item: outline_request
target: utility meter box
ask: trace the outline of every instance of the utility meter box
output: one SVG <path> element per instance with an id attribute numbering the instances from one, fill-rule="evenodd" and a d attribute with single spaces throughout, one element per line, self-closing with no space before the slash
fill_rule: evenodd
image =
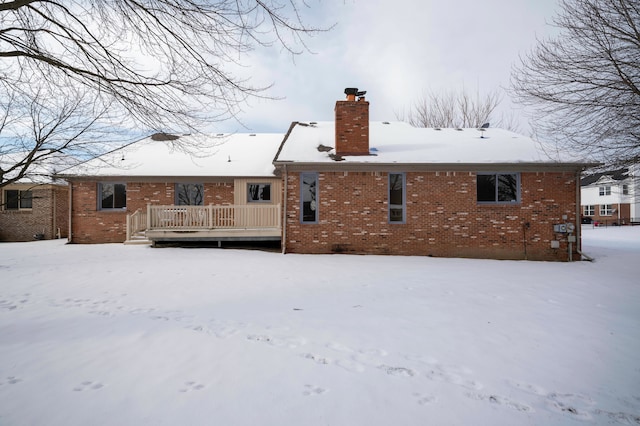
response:
<path id="1" fill-rule="evenodd" d="M 554 224 L 553 226 L 554 228 L 554 232 L 559 233 L 567 233 L 567 224 Z"/>

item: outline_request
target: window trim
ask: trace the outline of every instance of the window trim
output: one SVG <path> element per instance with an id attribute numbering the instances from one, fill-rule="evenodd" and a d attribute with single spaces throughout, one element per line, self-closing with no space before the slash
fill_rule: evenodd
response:
<path id="1" fill-rule="evenodd" d="M 482 205 L 516 205 L 521 203 L 521 172 L 499 172 L 476 172 L 476 200 L 477 204 Z M 497 184 L 499 181 L 498 175 L 515 175 L 516 179 L 516 199 L 512 201 L 499 201 L 499 187 Z M 494 199 L 493 201 L 482 201 L 478 200 L 478 176 L 495 176 L 496 180 Z"/>
<path id="2" fill-rule="evenodd" d="M 387 211 L 388 215 L 387 219 L 389 224 L 406 224 L 406 173 L 402 172 L 399 173 L 395 172 L 388 172 L 388 195 L 387 193 L 388 206 Z M 401 178 L 402 188 L 402 204 L 400 205 L 402 210 L 402 215 L 401 220 L 392 220 L 392 216 L 391 212 L 392 208 L 398 209 L 397 204 L 391 204 L 391 180 L 393 175 L 399 175 Z"/>
<path id="3" fill-rule="evenodd" d="M 204 204 L 204 185 L 203 183 L 181 182 L 176 182 L 174 186 L 174 203 L 175 205 L 184 206 L 188 205 L 199 206 L 203 206 Z M 178 189 L 179 185 L 200 185 L 202 188 L 202 197 L 201 204 L 180 204 L 179 194 L 179 190 Z"/>
<path id="4" fill-rule="evenodd" d="M 98 182 L 97 195 L 97 210 L 102 211 L 127 211 L 127 186 L 126 182 Z M 103 192 L 103 185 L 114 185 L 114 203 L 115 201 L 115 185 L 124 185 L 124 207 L 103 207 L 103 200 L 102 196 Z"/>
<path id="5" fill-rule="evenodd" d="M 611 186 L 609 185 L 602 185 L 604 186 L 599 186 L 599 196 L 607 196 L 611 195 Z"/>
<path id="6" fill-rule="evenodd" d="M 595 205 L 584 205 L 583 208 L 583 216 L 595 216 L 595 210 L 596 212 Z"/>
<path id="7" fill-rule="evenodd" d="M 318 201 L 319 181 L 319 177 L 317 172 L 301 172 L 300 175 L 300 212 L 300 224 L 319 224 L 319 205 Z M 315 215 L 315 219 L 312 221 L 304 221 L 304 180 L 305 176 L 312 177 L 315 181 L 315 201 L 315 209 L 314 207 Z"/>
<path id="8" fill-rule="evenodd" d="M 613 204 L 601 204 L 600 207 L 599 212 L 600 214 L 598 215 L 605 217 L 609 216 L 613 216 Z M 608 214 L 607 212 L 608 210 Z"/>
<path id="9" fill-rule="evenodd" d="M 33 211 L 33 194 L 32 190 L 25 190 L 13 189 L 9 188 L 2 191 L 2 210 L 11 211 Z M 8 199 L 7 192 L 12 191 L 17 192 L 17 204 L 16 208 L 9 208 L 8 203 Z M 30 207 L 22 207 L 23 201 L 29 201 Z M 29 196 L 22 196 L 23 192 L 25 194 L 29 193 Z"/>
<path id="10" fill-rule="evenodd" d="M 272 190 L 272 182 L 255 182 L 247 182 L 246 187 L 246 200 L 248 204 L 259 203 L 265 203 L 269 204 L 272 203 L 272 196 L 271 198 Z M 269 199 L 259 199 L 255 200 L 250 197 L 250 193 L 249 187 L 253 185 L 269 187 Z"/>

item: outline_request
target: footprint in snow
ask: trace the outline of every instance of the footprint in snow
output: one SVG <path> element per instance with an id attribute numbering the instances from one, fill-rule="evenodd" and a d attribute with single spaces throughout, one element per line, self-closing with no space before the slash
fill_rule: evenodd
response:
<path id="1" fill-rule="evenodd" d="M 422 394 L 417 392 L 412 394 L 414 395 L 412 396 L 416 397 L 416 402 L 420 405 L 425 405 L 436 401 L 437 398 L 435 396 Z"/>
<path id="2" fill-rule="evenodd" d="M 309 396 L 320 395 L 325 393 L 329 390 L 323 388 L 308 384 L 304 385 L 305 389 L 302 393 L 305 396 Z"/>
<path id="3" fill-rule="evenodd" d="M 178 390 L 180 391 L 178 392 L 185 393 L 201 390 L 205 388 L 207 386 L 205 385 L 197 382 L 191 381 L 187 381 L 189 382 L 184 382 L 184 387 Z"/>
<path id="4" fill-rule="evenodd" d="M 380 365 L 378 368 L 382 370 L 388 374 L 393 376 L 412 377 L 416 376 L 417 372 L 409 368 L 401 367 L 396 367 L 385 365 Z"/>
<path id="5" fill-rule="evenodd" d="M 525 404 L 514 401 L 506 397 L 492 394 L 487 394 L 473 393 L 469 392 L 464 395 L 474 400 L 485 401 L 494 404 L 499 405 L 503 405 L 509 408 L 514 409 L 521 412 L 533 412 L 533 408 Z"/>
<path id="6" fill-rule="evenodd" d="M 7 384 L 12 385 L 17 384 L 23 381 L 23 380 L 15 376 L 7 376 L 4 381 L 0 381 L 0 386 Z"/>
<path id="7" fill-rule="evenodd" d="M 98 390 L 104 387 L 103 383 L 89 381 L 85 381 L 73 388 L 73 391 L 80 392 L 88 390 Z"/>

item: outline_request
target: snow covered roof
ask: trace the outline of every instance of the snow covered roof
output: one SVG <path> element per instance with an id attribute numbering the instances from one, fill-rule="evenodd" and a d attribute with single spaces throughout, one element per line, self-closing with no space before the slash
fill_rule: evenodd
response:
<path id="1" fill-rule="evenodd" d="M 55 178 L 55 174 L 60 170 L 67 168 L 72 164 L 77 163 L 77 159 L 63 154 L 56 153 L 48 154 L 44 156 L 38 152 L 35 159 L 28 166 L 26 174 L 15 182 L 23 184 L 47 184 L 66 185 L 66 182 Z M 30 153 L 26 151 L 22 152 L 13 152 L 0 154 L 0 167 L 4 170 L 8 170 L 18 164 L 25 163 Z M 22 168 L 21 167 L 4 174 L 4 180 L 12 179 L 17 176 L 19 172 Z"/>
<path id="2" fill-rule="evenodd" d="M 61 175 L 67 177 L 89 176 L 94 177 L 191 177 L 274 177 L 273 158 L 285 134 L 276 133 L 262 134 L 239 133 L 235 134 L 201 135 L 185 135 L 177 137 L 170 135 L 161 136 L 155 135 L 138 141 L 125 147 L 91 160 L 81 165 L 64 171 Z"/>
<path id="3" fill-rule="evenodd" d="M 588 175 L 581 179 L 581 186 L 587 186 L 596 183 L 600 181 L 610 181 L 614 180 L 617 181 L 621 181 L 631 177 L 629 168 L 621 168 L 619 169 L 606 171 L 592 174 Z"/>
<path id="4" fill-rule="evenodd" d="M 459 129 L 445 128 L 441 129 L 427 128 L 417 128 L 402 122 L 369 122 L 370 156 L 345 156 L 339 164 L 414 164 L 418 165 L 471 164 L 537 164 L 541 165 L 580 164 L 587 163 L 567 154 L 563 154 L 544 146 L 531 138 L 498 128 L 479 129 L 471 128 Z M 335 135 L 334 122 L 315 122 L 294 125 L 277 155 L 276 162 L 313 163 L 335 163 L 331 156 L 336 149 L 328 151 L 321 146 L 335 148 Z"/>

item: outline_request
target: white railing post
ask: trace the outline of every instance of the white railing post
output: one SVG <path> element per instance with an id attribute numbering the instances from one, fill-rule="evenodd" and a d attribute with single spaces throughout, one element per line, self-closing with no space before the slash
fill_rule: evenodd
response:
<path id="1" fill-rule="evenodd" d="M 147 218 L 146 222 L 147 222 L 146 226 L 147 230 L 152 229 L 152 212 L 151 205 L 149 202 L 147 205 Z"/>

